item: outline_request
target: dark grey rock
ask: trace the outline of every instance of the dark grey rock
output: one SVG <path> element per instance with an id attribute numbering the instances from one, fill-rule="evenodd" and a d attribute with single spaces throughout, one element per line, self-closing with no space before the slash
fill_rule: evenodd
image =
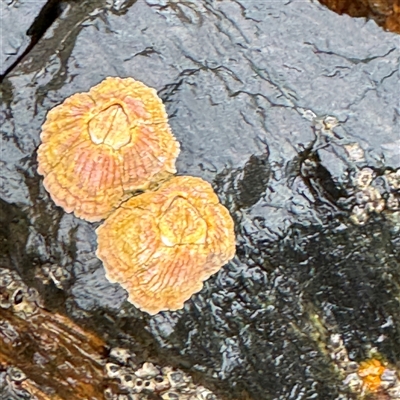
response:
<path id="1" fill-rule="evenodd" d="M 372 212 L 363 226 L 350 222 L 357 192 L 353 177 L 366 165 L 382 176 L 386 170 L 400 168 L 399 139 L 399 38 L 369 22 L 335 14 L 314 2 L 279 2 L 219 1 L 187 2 L 147 1 L 129 2 L 83 2 L 78 5 L 71 4 L 50 35 L 45 36 L 31 52 L 29 66 L 24 62 L 3 82 L 1 168 L 0 196 L 3 212 L 0 217 L 8 226 L 0 231 L 2 242 L 1 260 L 6 266 L 17 269 L 34 282 L 30 264 L 54 263 L 63 266 L 72 276 L 63 288 L 47 292 L 47 299 L 58 298 L 57 307 L 65 307 L 70 316 L 84 320 L 117 347 L 127 343 L 146 343 L 154 356 L 199 374 L 204 384 L 231 399 L 247 393 L 254 399 L 349 398 L 334 365 L 328 345 L 330 335 L 341 334 L 351 360 L 359 362 L 375 347 L 391 363 L 399 362 L 398 274 L 400 245 L 398 214 Z M 125 302 L 125 293 L 119 286 L 107 283 L 101 263 L 95 258 L 95 226 L 66 214 L 52 203 L 36 172 L 35 153 L 46 112 L 71 94 L 87 90 L 107 76 L 133 77 L 157 89 L 166 105 L 172 128 L 181 145 L 177 173 L 199 176 L 211 182 L 236 221 L 237 256 L 186 303 L 184 310 L 149 317 Z M 328 129 L 318 127 L 326 114 L 337 118 L 339 126 Z M 354 145 L 363 156 L 355 159 L 347 149 Z M 9 215 L 19 215 L 19 229 Z"/>
<path id="2" fill-rule="evenodd" d="M 4 74 L 5 72 L 24 51 L 28 46 L 32 38 L 28 35 L 28 31 L 35 19 L 46 2 L 46 0 L 31 1 L 17 0 L 8 0 L 0 2 L 1 28 L 1 34 L 2 42 L 0 58 L 0 75 Z"/>

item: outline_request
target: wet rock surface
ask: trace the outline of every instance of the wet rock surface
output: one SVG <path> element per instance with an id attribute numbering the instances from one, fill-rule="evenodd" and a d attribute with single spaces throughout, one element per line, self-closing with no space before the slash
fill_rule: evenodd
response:
<path id="1" fill-rule="evenodd" d="M 0 267 L 17 271 L 28 285 L 36 287 L 50 312 L 60 312 L 99 334 L 109 346 L 128 348 L 138 354 L 151 354 L 156 363 L 181 368 L 222 398 L 285 399 L 307 398 L 350 399 L 368 395 L 362 387 L 349 385 L 336 359 L 331 337 L 339 337 L 349 361 L 360 363 L 374 351 L 393 366 L 399 363 L 399 261 L 400 247 L 399 172 L 399 37 L 384 31 L 373 22 L 337 15 L 318 4 L 303 2 L 252 2 L 230 1 L 184 2 L 150 0 L 146 1 L 88 1 L 68 3 L 59 19 L 2 83 L 0 213 Z M 97 225 L 80 220 L 56 207 L 44 189 L 37 171 L 36 154 L 41 127 L 47 111 L 75 92 L 84 92 L 108 76 L 133 77 L 156 89 L 166 105 L 171 127 L 181 146 L 177 173 L 199 176 L 212 183 L 221 200 L 235 219 L 238 255 L 185 304 L 185 309 L 149 317 L 126 302 L 126 292 L 118 285 L 107 282 L 101 262 L 95 257 Z"/>
<path id="2" fill-rule="evenodd" d="M 39 12 L 41 8 L 46 2 L 45 0 L 33 2 L 25 1 L 20 1 L 16 2 L 11 0 L 1 2 L 0 6 L 1 20 L 2 20 L 1 27 L 2 46 L 1 51 L 1 68 L 0 75 L 2 75 L 6 72 L 7 68 L 11 66 L 18 56 L 29 46 L 30 38 L 27 32 L 34 21 L 35 17 Z"/>
<path id="3" fill-rule="evenodd" d="M 17 66 L 21 60 L 25 57 L 51 26 L 56 19 L 61 16 L 67 5 L 67 4 L 60 0 L 40 0 L 36 1 L 18 0 L 7 0 L 0 3 L 1 27 L 1 32 L 2 42 L 0 58 L 0 81 Z"/>

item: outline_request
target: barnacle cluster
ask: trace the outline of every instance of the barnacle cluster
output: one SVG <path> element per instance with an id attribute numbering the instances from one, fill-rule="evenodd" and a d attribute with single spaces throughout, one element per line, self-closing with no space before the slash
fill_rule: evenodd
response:
<path id="1" fill-rule="evenodd" d="M 66 317 L 56 312 L 51 313 L 44 309 L 43 302 L 34 290 L 26 285 L 18 274 L 5 268 L 0 268 L 0 400 L 24 400 L 98 399 L 102 398 L 104 374 L 103 367 L 105 361 L 103 356 L 105 344 L 101 339 L 90 332 L 82 329 Z M 18 296 L 12 296 L 17 290 Z"/>
<path id="2" fill-rule="evenodd" d="M 349 356 L 340 334 L 334 333 L 329 336 L 328 345 L 327 346 L 333 361 L 340 373 L 344 377 L 343 382 L 343 388 L 348 389 L 352 392 L 361 392 L 362 382 L 361 378 L 357 375 L 358 365 L 356 362 L 349 359 Z"/>
<path id="3" fill-rule="evenodd" d="M 179 144 L 171 133 L 165 108 L 155 90 L 131 78 L 107 78 L 88 92 L 75 94 L 49 112 L 41 134 L 42 143 L 38 150 L 38 172 L 44 176 L 43 183 L 57 205 L 88 221 L 98 221 L 106 218 L 106 222 L 98 230 L 98 257 L 103 261 L 109 280 L 120 283 L 129 292 L 129 301 L 139 308 L 151 314 L 164 310 L 176 310 L 183 307 L 183 302 L 202 288 L 204 280 L 216 272 L 235 255 L 235 240 L 233 222 L 227 210 L 221 205 L 210 184 L 198 178 L 188 177 L 172 177 L 175 172 L 175 161 L 179 153 Z"/>
<path id="4" fill-rule="evenodd" d="M 382 174 L 378 174 L 370 168 L 366 167 L 360 170 L 354 175 L 353 180 L 355 188 L 355 201 L 350 218 L 352 222 L 358 225 L 362 225 L 367 222 L 371 214 L 376 213 L 378 214 L 383 212 L 390 213 L 398 213 L 400 210 L 400 169 L 396 170 L 387 170 Z"/>
<path id="5" fill-rule="evenodd" d="M 96 399 L 104 398 L 108 400 L 153 400 L 157 399 L 182 400 L 219 400 L 210 390 L 193 382 L 191 376 L 179 369 L 168 366 L 161 367 L 150 362 L 140 362 L 135 354 L 125 348 L 117 347 L 111 349 L 107 357 L 104 357 L 106 345 L 101 339 L 90 332 L 84 330 L 62 315 L 48 312 L 43 308 L 43 304 L 38 296 L 28 297 L 25 302 L 36 306 L 35 313 L 26 313 L 32 308 L 24 306 L 24 312 L 13 304 L 12 295 L 17 289 L 25 294 L 34 292 L 21 279 L 17 273 L 0 267 L 0 296 L 2 307 L 0 314 L 0 400 L 16 400 L 23 399 L 27 400 Z"/>
<path id="6" fill-rule="evenodd" d="M 376 398 L 369 395 L 380 394 L 385 396 L 383 398 L 390 400 L 400 400 L 400 379 L 398 371 L 374 356 L 358 363 L 354 361 L 350 360 L 347 350 L 340 335 L 338 334 L 332 334 L 329 339 L 328 346 L 332 359 L 343 377 L 343 388 L 351 391 L 349 392 L 358 394 L 364 399 Z"/>
<path id="7" fill-rule="evenodd" d="M 316 133 L 315 149 L 302 161 L 300 170 L 301 174 L 316 193 L 326 193 L 328 201 L 337 205 L 342 209 L 350 213 L 350 221 L 357 225 L 364 225 L 373 215 L 382 214 L 396 224 L 400 219 L 400 170 L 374 168 L 368 167 L 364 150 L 358 143 L 348 141 L 345 136 L 336 134 L 333 130 L 340 122 L 334 117 L 330 116 L 317 117 L 312 111 L 300 109 L 304 117 L 312 122 Z M 332 165 L 337 160 L 338 166 Z"/>
<path id="8" fill-rule="evenodd" d="M 110 353 L 110 362 L 106 363 L 105 368 L 105 372 L 110 382 L 109 386 L 105 389 L 104 396 L 106 400 L 150 400 L 156 398 L 167 400 L 219 400 L 211 391 L 200 385 L 194 384 L 191 377 L 179 369 L 175 369 L 169 366 L 161 367 L 149 362 L 146 362 L 139 366 L 135 359 L 135 355 L 131 353 L 126 349 L 120 348 L 113 348 Z"/>

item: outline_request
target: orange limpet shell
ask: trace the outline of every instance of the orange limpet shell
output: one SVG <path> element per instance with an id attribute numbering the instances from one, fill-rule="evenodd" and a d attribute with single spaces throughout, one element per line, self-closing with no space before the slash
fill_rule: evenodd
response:
<path id="1" fill-rule="evenodd" d="M 92 222 L 105 218 L 116 207 L 134 191 L 147 189 L 154 183 L 165 179 L 176 172 L 175 161 L 179 153 L 179 144 L 171 133 L 165 108 L 155 90 L 131 78 L 122 79 L 109 77 L 94 87 L 87 93 L 77 93 L 68 98 L 60 105 L 50 110 L 42 127 L 41 139 L 42 143 L 38 150 L 38 173 L 44 176 L 43 184 L 56 204 L 60 206 L 67 212 L 74 212 L 77 216 Z"/>
<path id="2" fill-rule="evenodd" d="M 199 178 L 184 176 L 173 178 L 162 185 L 158 191 L 145 193 L 130 199 L 124 203 L 97 229 L 98 241 L 97 255 L 103 262 L 108 280 L 121 284 L 129 292 L 129 301 L 138 308 L 152 315 L 164 310 L 176 310 L 183 307 L 183 303 L 202 288 L 203 282 L 235 256 L 235 238 L 233 221 L 227 209 L 221 205 L 210 184 Z"/>

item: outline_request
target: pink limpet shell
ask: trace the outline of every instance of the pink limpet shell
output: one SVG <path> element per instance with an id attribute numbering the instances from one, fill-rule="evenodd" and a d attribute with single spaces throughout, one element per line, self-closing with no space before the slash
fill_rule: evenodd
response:
<path id="1" fill-rule="evenodd" d="M 86 93 L 75 94 L 68 98 L 60 105 L 50 110 L 42 127 L 41 138 L 42 142 L 38 150 L 38 172 L 45 177 L 43 183 L 56 204 L 82 218 L 92 222 L 103 219 L 134 191 L 147 189 L 153 185 L 166 179 L 176 172 L 175 161 L 179 153 L 179 144 L 171 133 L 165 108 L 155 90 L 131 78 L 122 79 L 109 77 Z"/>

